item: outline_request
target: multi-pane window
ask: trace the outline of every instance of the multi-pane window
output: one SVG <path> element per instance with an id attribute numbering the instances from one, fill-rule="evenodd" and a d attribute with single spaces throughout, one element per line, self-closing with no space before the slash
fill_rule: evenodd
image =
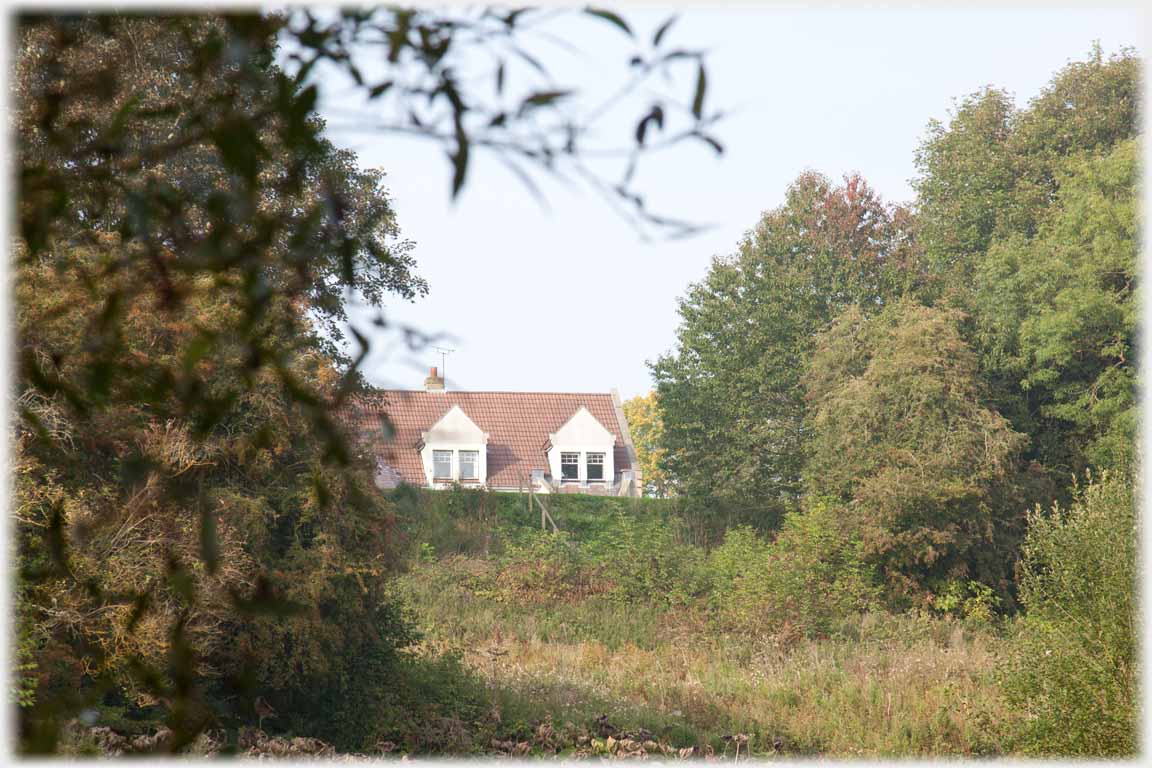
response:
<path id="1" fill-rule="evenodd" d="M 579 477 L 579 453 L 573 452 L 561 452 L 561 481 L 578 481 Z"/>
<path id="2" fill-rule="evenodd" d="M 434 481 L 451 480 L 452 476 L 452 451 L 448 450 L 433 450 L 433 469 Z"/>
<path id="3" fill-rule="evenodd" d="M 605 453 L 588 453 L 587 458 L 586 477 L 588 481 L 603 481 L 604 477 L 604 463 Z"/>
<path id="4" fill-rule="evenodd" d="M 460 469 L 460 480 L 478 480 L 478 451 L 460 451 L 459 455 Z"/>

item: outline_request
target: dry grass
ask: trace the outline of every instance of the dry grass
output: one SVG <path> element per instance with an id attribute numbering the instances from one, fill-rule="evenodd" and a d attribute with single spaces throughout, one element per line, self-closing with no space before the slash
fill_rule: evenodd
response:
<path id="1" fill-rule="evenodd" d="M 749 734 L 754 752 L 772 752 L 774 743 L 785 752 L 839 756 L 966 755 L 998 752 L 995 730 L 1003 706 L 990 677 L 1000 639 L 991 632 L 927 617 L 867 615 L 847 620 L 834 638 L 799 642 L 783 647 L 770 639 L 716 634 L 693 611 L 661 612 L 644 605 L 621 605 L 598 599 L 555 606 L 504 603 L 453 581 L 454 568 L 430 564 L 407 575 L 401 584 L 426 632 L 429 652 L 461 651 L 466 663 L 489 682 L 508 717 L 583 725 L 603 713 L 622 728 L 646 728 L 679 745 L 711 743 L 719 751 L 725 747 L 724 735 Z"/>

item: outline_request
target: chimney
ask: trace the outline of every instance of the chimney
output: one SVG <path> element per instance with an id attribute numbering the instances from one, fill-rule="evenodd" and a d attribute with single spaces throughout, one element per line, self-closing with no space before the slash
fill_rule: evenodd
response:
<path id="1" fill-rule="evenodd" d="M 426 378 L 424 383 L 426 391 L 444 391 L 445 387 L 444 379 L 438 373 L 437 367 L 433 366 L 430 371 L 430 375 Z"/>

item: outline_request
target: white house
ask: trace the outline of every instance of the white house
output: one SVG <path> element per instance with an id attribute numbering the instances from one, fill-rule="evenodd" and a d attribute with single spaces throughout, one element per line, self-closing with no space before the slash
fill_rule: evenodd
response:
<path id="1" fill-rule="evenodd" d="M 639 496 L 641 487 L 635 451 L 617 393 L 472 392 L 447 390 L 434 367 L 422 390 L 387 390 L 358 398 L 342 415 L 345 424 L 359 438 L 360 444 L 377 458 L 377 486 L 391 489 L 402 482 L 434 489 L 458 485 L 503 490 L 525 490 L 530 487 L 539 492 L 581 493 Z"/>

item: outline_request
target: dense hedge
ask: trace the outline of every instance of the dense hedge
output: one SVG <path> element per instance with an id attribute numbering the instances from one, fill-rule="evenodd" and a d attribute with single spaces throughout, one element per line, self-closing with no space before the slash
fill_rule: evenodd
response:
<path id="1" fill-rule="evenodd" d="M 408 537 L 407 544 L 417 555 L 422 547 L 425 552 L 471 554 L 501 550 L 505 541 L 541 527 L 540 508 L 525 493 L 491 491 L 460 488 L 436 491 L 408 486 L 403 486 L 387 494 L 394 503 Z M 595 496 L 584 494 L 549 494 L 539 496 L 558 527 L 576 539 L 584 539 L 600 535 L 611 520 L 622 514 L 647 522 L 664 523 L 675 527 L 687 541 L 700 537 L 686 522 L 682 503 L 676 499 Z"/>

